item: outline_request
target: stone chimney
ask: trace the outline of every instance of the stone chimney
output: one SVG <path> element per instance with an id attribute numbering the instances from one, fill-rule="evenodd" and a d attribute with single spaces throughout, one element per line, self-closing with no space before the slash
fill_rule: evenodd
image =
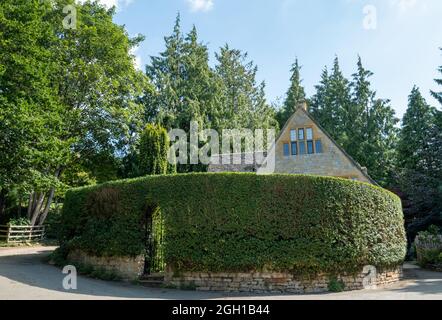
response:
<path id="1" fill-rule="evenodd" d="M 308 112 L 308 107 L 307 102 L 306 100 L 302 100 L 298 102 L 298 108 L 302 108 L 304 111 Z"/>

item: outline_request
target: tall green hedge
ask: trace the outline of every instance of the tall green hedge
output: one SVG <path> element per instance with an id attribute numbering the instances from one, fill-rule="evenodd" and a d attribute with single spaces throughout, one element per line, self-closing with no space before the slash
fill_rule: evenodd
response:
<path id="1" fill-rule="evenodd" d="M 100 186 L 72 190 L 68 192 L 63 212 L 63 241 L 74 247 L 82 249 L 97 255 L 136 255 L 143 252 L 143 214 L 151 208 L 160 207 L 162 225 L 164 232 L 164 257 L 166 264 L 178 271 L 237 271 L 264 270 L 287 271 L 305 274 L 314 274 L 320 272 L 335 273 L 360 270 L 361 266 L 372 265 L 382 268 L 396 266 L 404 260 L 406 249 L 406 242 L 402 209 L 400 199 L 388 191 L 368 184 L 328 177 L 285 175 L 266 175 L 224 173 L 220 174 L 193 174 L 149 177 L 108 183 Z"/>

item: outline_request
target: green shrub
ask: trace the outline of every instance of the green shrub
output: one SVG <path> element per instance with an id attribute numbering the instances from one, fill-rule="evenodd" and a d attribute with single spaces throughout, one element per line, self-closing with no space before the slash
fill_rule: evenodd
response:
<path id="1" fill-rule="evenodd" d="M 49 259 L 53 264 L 59 267 L 63 267 L 68 264 L 67 260 L 69 252 L 69 249 L 67 243 L 65 243 L 59 247 L 53 252 L 50 254 Z"/>
<path id="2" fill-rule="evenodd" d="M 60 213 L 58 209 L 53 209 L 51 210 L 50 210 L 44 224 L 45 228 L 45 237 L 48 239 L 58 239 L 59 237 L 60 226 L 61 218 L 61 211 Z"/>
<path id="3" fill-rule="evenodd" d="M 421 250 L 421 255 L 419 261 L 419 265 L 422 267 L 427 267 L 431 265 L 437 264 L 442 261 L 438 261 L 441 255 L 442 254 L 440 249 L 427 249 L 425 250 Z"/>
<path id="4" fill-rule="evenodd" d="M 336 279 L 338 278 L 331 278 L 328 284 L 328 290 L 331 292 L 341 292 L 345 290 L 345 283 L 341 280 Z"/>
<path id="5" fill-rule="evenodd" d="M 166 129 L 159 125 L 149 123 L 141 133 L 138 145 L 138 163 L 139 173 L 142 175 L 155 175 L 171 173 L 175 172 L 176 168 L 170 165 L 168 159 L 169 147 L 170 143 L 168 133 Z"/>
<path id="6" fill-rule="evenodd" d="M 29 219 L 27 218 L 14 218 L 9 220 L 8 225 L 13 226 L 30 226 L 31 223 Z"/>
<path id="7" fill-rule="evenodd" d="M 336 274 L 341 272 L 360 271 L 364 265 L 373 265 L 380 268 L 397 266 L 403 262 L 406 250 L 406 242 L 402 209 L 400 199 L 388 191 L 368 184 L 328 177 L 285 175 L 266 175 L 224 173 L 220 174 L 194 174 L 147 177 L 108 183 L 104 185 L 71 190 L 67 193 L 62 216 L 62 240 L 71 246 L 99 256 L 135 256 L 144 253 L 144 238 L 143 219 L 147 212 L 155 212 L 155 208 L 160 208 L 161 215 L 155 215 L 155 223 L 160 225 L 163 233 L 162 256 L 166 264 L 176 271 L 221 271 L 244 272 L 256 270 L 289 271 L 306 275 L 324 272 Z M 102 197 L 98 195 L 110 189 L 118 191 L 118 197 Z"/>
<path id="8" fill-rule="evenodd" d="M 419 232 L 416 238 L 415 243 L 417 255 L 418 264 L 422 267 L 433 267 L 436 265 L 442 264 L 442 259 L 439 258 L 442 256 L 442 236 L 439 227 L 432 225 L 425 231 Z"/>

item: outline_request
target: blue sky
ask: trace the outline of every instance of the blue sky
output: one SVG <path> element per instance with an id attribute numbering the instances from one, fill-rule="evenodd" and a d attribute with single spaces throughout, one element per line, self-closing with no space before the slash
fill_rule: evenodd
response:
<path id="1" fill-rule="evenodd" d="M 314 93 L 314 86 L 318 83 L 323 66 L 331 65 L 335 55 L 339 57 L 343 71 L 348 78 L 355 71 L 357 55 L 361 55 L 364 65 L 374 73 L 372 83 L 380 98 L 390 98 L 398 116 L 402 116 L 407 106 L 407 98 L 414 84 L 418 85 L 430 104 L 439 106 L 429 93 L 429 89 L 438 89 L 432 79 L 438 76 L 437 67 L 442 65 L 442 52 L 437 48 L 442 47 L 442 1 L 438 0 L 214 0 L 101 0 L 106 4 L 116 4 L 118 9 L 115 21 L 119 24 L 124 24 L 131 35 L 139 33 L 146 35 L 146 40 L 136 52 L 143 66 L 154 56 L 164 49 L 164 35 L 170 35 L 177 12 L 181 13 L 183 31 L 187 32 L 194 23 L 199 31 L 200 40 L 208 45 L 211 53 L 211 63 L 214 63 L 214 51 L 227 42 L 232 47 L 248 52 L 250 57 L 259 67 L 259 80 L 265 80 L 267 96 L 270 102 L 284 95 L 289 85 L 290 67 L 296 56 L 303 67 L 302 71 L 303 83 L 309 96 Z"/>

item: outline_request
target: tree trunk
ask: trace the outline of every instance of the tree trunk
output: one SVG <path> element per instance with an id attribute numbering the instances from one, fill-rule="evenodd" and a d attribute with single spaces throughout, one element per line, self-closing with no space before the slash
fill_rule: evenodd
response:
<path id="1" fill-rule="evenodd" d="M 52 187 L 49 193 L 48 199 L 47 200 L 46 205 L 42 214 L 38 222 L 38 226 L 42 226 L 47 216 L 50 209 L 51 204 L 55 193 L 55 189 L 56 188 Z"/>
<path id="2" fill-rule="evenodd" d="M 34 226 L 40 213 L 42 207 L 44 202 L 45 194 L 41 192 L 37 198 L 37 202 L 36 200 L 35 205 L 31 213 L 31 226 Z"/>
<path id="3" fill-rule="evenodd" d="M 35 194 L 34 191 L 32 191 L 29 196 L 28 206 L 27 213 L 27 217 L 30 221 L 31 217 L 32 211 L 34 203 Z"/>
<path id="4" fill-rule="evenodd" d="M 4 214 L 6 206 L 6 200 L 7 190 L 3 188 L 2 188 L 0 192 L 0 216 L 2 216 Z"/>
<path id="5" fill-rule="evenodd" d="M 46 194 L 45 193 L 41 193 L 39 199 L 39 200 L 31 215 L 31 226 L 35 226 L 38 220 L 38 224 L 41 225 L 43 224 L 46 218 L 53 200 L 55 192 L 55 187 L 52 187 L 49 192 L 43 212 L 40 210 L 42 210 Z M 58 179 L 60 175 L 62 170 L 59 168 L 55 171 L 54 175 L 56 179 Z"/>

